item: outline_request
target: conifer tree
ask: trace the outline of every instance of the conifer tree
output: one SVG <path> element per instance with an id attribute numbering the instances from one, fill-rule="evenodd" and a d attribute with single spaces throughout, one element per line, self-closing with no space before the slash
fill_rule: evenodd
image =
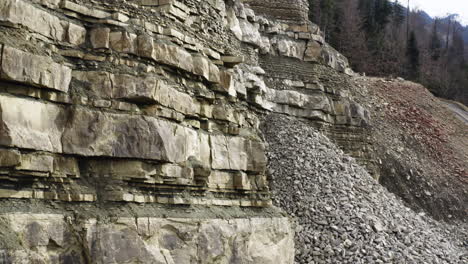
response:
<path id="1" fill-rule="evenodd" d="M 406 54 L 408 63 L 407 74 L 409 78 L 413 80 L 417 80 L 419 77 L 419 67 L 420 65 L 419 60 L 419 56 L 420 54 L 416 37 L 414 31 L 411 31 L 410 36 L 408 41 Z"/>
<path id="2" fill-rule="evenodd" d="M 442 48 L 441 40 L 438 34 L 438 28 L 439 20 L 437 17 L 434 22 L 433 28 L 432 30 L 431 37 L 430 41 L 429 46 L 430 53 L 432 60 L 437 61 L 440 57 L 441 48 Z"/>
<path id="3" fill-rule="evenodd" d="M 392 4 L 393 10 L 392 15 L 392 21 L 395 27 L 399 28 L 403 23 L 405 20 L 405 8 L 400 4 L 398 0 L 397 0 Z"/>

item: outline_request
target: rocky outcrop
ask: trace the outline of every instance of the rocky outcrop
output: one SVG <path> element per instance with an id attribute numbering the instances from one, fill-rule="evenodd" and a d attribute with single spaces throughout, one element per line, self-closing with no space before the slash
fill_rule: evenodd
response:
<path id="1" fill-rule="evenodd" d="M 240 2 L 215 1 L 198 4 L 187 1 L 148 1 L 118 2 L 111 8 L 105 0 L 100 6 L 90 2 L 9 0 L 2 3 L 0 15 L 3 25 L 1 51 L 1 68 L 2 92 L 0 96 L 0 144 L 19 155 L 19 165 L 1 164 L 5 182 L 27 182 L 28 190 L 22 190 L 22 198 L 52 197 L 61 200 L 95 200 L 157 202 L 154 187 L 163 188 L 189 189 L 193 198 L 175 199 L 183 204 L 202 204 L 268 206 L 269 202 L 265 173 L 266 160 L 258 125 L 258 115 L 265 111 L 279 112 L 309 119 L 330 131 L 342 127 L 358 130 L 368 122 L 367 112 L 354 103 L 348 101 L 341 90 L 327 80 L 324 84 L 319 75 L 330 75 L 323 63 L 335 69 L 334 79 L 346 83 L 347 78 L 338 72 L 350 73 L 346 60 L 323 41 L 318 28 L 305 20 L 283 21 L 278 17 L 264 16 L 258 3 L 252 3 L 252 9 Z M 88 178 L 98 180 L 109 176 L 118 186 L 110 186 L 98 195 L 96 189 L 86 187 L 87 193 L 81 193 L 79 185 L 84 185 Z M 80 165 L 79 173 L 63 174 L 56 168 L 63 159 Z M 25 170 L 21 164 L 29 162 L 27 156 L 39 160 Z M 42 180 L 52 175 L 64 175 L 63 179 Z M 45 19 L 32 23 L 31 16 L 41 16 Z M 10 197 L 11 189 L 5 188 L 2 197 Z M 29 184 L 38 181 L 42 184 L 33 187 Z M 120 168 L 116 171 L 105 172 L 109 168 Z M 42 164 L 43 157 L 47 157 L 47 164 Z M 168 197 L 160 196 L 162 202 Z"/>
<path id="2" fill-rule="evenodd" d="M 266 169 L 267 163 L 264 138 L 259 128 L 261 117 L 270 111 L 304 119 L 328 134 L 365 164 L 372 165 L 372 159 L 366 155 L 367 141 L 365 129 L 370 120 L 367 111 L 348 97 L 349 76 L 353 75 L 346 59 L 325 42 L 318 27 L 308 22 L 306 1 L 298 1 L 148 0 L 4 0 L 0 5 L 0 198 L 9 201 L 21 199 L 43 204 L 66 204 L 53 214 L 27 214 L 13 210 L 2 215 L 1 223 L 15 240 L 15 248 L 4 247 L 3 255 L 7 262 L 20 262 L 30 258 L 45 262 L 134 263 L 138 262 L 173 263 L 292 263 L 291 225 L 280 213 L 268 214 L 272 206 Z M 95 214 L 71 218 L 64 212 L 76 204 L 93 206 L 105 211 L 116 206 L 127 208 L 134 206 L 167 205 L 162 211 L 199 207 L 205 208 L 220 207 L 226 211 L 253 210 L 258 213 L 225 220 L 220 214 L 205 220 L 189 216 L 182 219 L 163 219 L 154 209 L 123 219 L 118 211 L 112 221 L 103 221 Z"/>
<path id="3" fill-rule="evenodd" d="M 104 222 L 97 219 L 87 219 L 78 223 L 71 217 L 58 214 L 34 214 L 16 213 L 14 214 L 0 215 L 0 224 L 2 228 L 1 241 L 8 250 L 0 250 L 0 258 L 3 263 L 24 263 L 25 260 L 36 263 L 157 263 L 164 264 L 187 263 L 257 263 L 261 264 L 278 263 L 291 263 L 294 256 L 292 234 L 287 218 L 255 218 L 222 220 L 224 219 L 202 219 L 190 218 L 122 217 L 116 218 L 109 222 Z"/>

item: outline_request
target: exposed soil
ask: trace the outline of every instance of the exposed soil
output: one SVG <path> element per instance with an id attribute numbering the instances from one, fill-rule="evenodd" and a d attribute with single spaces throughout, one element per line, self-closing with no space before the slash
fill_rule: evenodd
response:
<path id="1" fill-rule="evenodd" d="M 440 100 L 432 95 L 424 86 L 406 81 L 359 77 L 354 80 L 356 85 L 353 92 L 355 99 L 370 110 L 373 119 L 371 128 L 374 154 L 380 162 L 380 182 L 392 192 L 400 196 L 414 209 L 423 209 L 437 219 L 451 220 L 458 219 L 466 221 L 468 214 L 468 125 L 464 122 Z"/>

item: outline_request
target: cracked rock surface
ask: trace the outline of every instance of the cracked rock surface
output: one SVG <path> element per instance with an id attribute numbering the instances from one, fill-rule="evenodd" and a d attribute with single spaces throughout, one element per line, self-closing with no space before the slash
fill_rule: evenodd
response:
<path id="1" fill-rule="evenodd" d="M 327 138 L 310 126 L 296 119 L 278 115 L 270 115 L 265 118 L 262 127 L 267 143 L 268 166 L 274 204 L 282 208 L 295 218 L 296 224 L 296 263 L 467 263 L 468 258 L 466 225 L 447 225 L 437 222 L 421 213 L 415 212 L 405 206 L 401 201 L 379 184 L 352 158 L 344 154 Z"/>

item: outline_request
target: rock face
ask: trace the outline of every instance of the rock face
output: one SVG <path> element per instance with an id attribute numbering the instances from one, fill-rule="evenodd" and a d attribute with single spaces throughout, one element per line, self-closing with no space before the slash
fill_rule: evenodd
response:
<path id="1" fill-rule="evenodd" d="M 108 222 L 103 222 L 96 219 L 89 219 L 77 223 L 70 217 L 58 214 L 17 214 L 0 215 L 3 242 L 8 240 L 7 250 L 0 250 L 0 259 L 5 263 L 23 263 L 25 259 L 30 262 L 43 263 L 156 263 L 164 264 L 187 263 L 257 263 L 261 264 L 278 263 L 291 263 L 294 256 L 292 231 L 287 218 L 257 218 L 224 220 L 220 219 L 172 218 L 141 217 L 137 218 L 121 217 Z"/>
<path id="2" fill-rule="evenodd" d="M 262 207 L 271 205 L 265 173 L 266 161 L 258 115 L 265 111 L 279 112 L 309 119 L 331 133 L 336 129 L 346 129 L 340 133 L 346 142 L 346 132 L 359 129 L 369 121 L 366 111 L 345 98 L 334 83 L 322 84 L 320 75 L 333 75 L 337 82 L 347 82 L 345 73 L 350 71 L 344 58 L 327 46 L 321 37 L 319 29 L 306 21 L 303 11 L 304 3 L 297 1 L 283 14 L 274 11 L 272 16 L 264 16 L 266 3 L 252 2 L 250 7 L 239 2 L 212 1 L 200 4 L 192 1 L 117 1 L 111 11 L 106 1 L 99 5 L 88 1 L 69 1 L 7 0 L 0 5 L 1 36 L 0 91 L 0 143 L 7 151 L 19 153 L 20 164 L 12 166 L 9 158 L 0 167 L 5 182 L 25 182 L 14 187 L 21 190 L 20 198 L 71 200 L 103 200 L 107 201 L 160 202 L 195 204 L 236 205 Z M 63 179 L 38 180 L 41 184 L 30 186 L 37 176 L 64 175 L 57 169 L 64 158 L 80 164 L 79 172 Z M 46 155 L 58 165 L 44 172 L 41 166 L 24 168 L 25 155 Z M 87 180 L 100 181 L 108 176 L 116 183 L 97 194 L 96 188 L 75 188 L 86 185 Z M 190 194 L 178 199 L 169 199 L 155 188 L 171 188 L 170 195 L 180 195 L 188 189 Z M 145 170 L 135 177 L 129 164 L 135 164 Z M 121 173 L 113 170 L 107 173 L 105 168 L 121 168 Z M 300 17 L 290 20 L 282 19 L 296 14 Z M 4 197 L 12 193 L 9 188 L 5 188 Z M 365 134 L 358 132 L 356 136 L 364 139 Z M 69 188 L 79 193 L 70 196 Z M 203 23 L 195 21 L 195 17 L 203 18 Z M 150 19 L 144 15 L 156 12 Z M 43 17 L 34 22 L 30 17 Z"/>
<path id="3" fill-rule="evenodd" d="M 346 59 L 325 42 L 318 27 L 307 22 L 307 1 L 138 0 L 1 0 L 0 7 L 0 196 L 5 205 L 22 198 L 39 206 L 65 204 L 53 214 L 27 214 L 30 210 L 13 209 L 1 214 L 0 226 L 9 232 L 1 254 L 6 262 L 23 263 L 30 259 L 50 263 L 293 263 L 290 222 L 279 212 L 268 213 L 273 209 L 266 168 L 268 163 L 264 138 L 259 128 L 261 116 L 271 112 L 303 118 L 333 138 L 347 151 L 371 168 L 374 160 L 365 154 L 368 147 L 365 128 L 370 123 L 368 111 L 349 99 L 347 92 L 352 72 Z M 95 214 L 80 216 L 84 211 L 75 211 L 71 217 L 68 208 L 80 204 L 108 211 L 113 207 L 133 209 L 137 206 L 166 205 L 161 215 L 153 209 L 124 218 L 117 212 L 104 221 Z M 205 220 L 188 215 L 183 219 L 164 219 L 165 212 L 199 208 L 221 208 L 225 214 L 238 210 L 252 210 L 255 214 L 246 214 L 225 220 L 222 213 Z"/>

